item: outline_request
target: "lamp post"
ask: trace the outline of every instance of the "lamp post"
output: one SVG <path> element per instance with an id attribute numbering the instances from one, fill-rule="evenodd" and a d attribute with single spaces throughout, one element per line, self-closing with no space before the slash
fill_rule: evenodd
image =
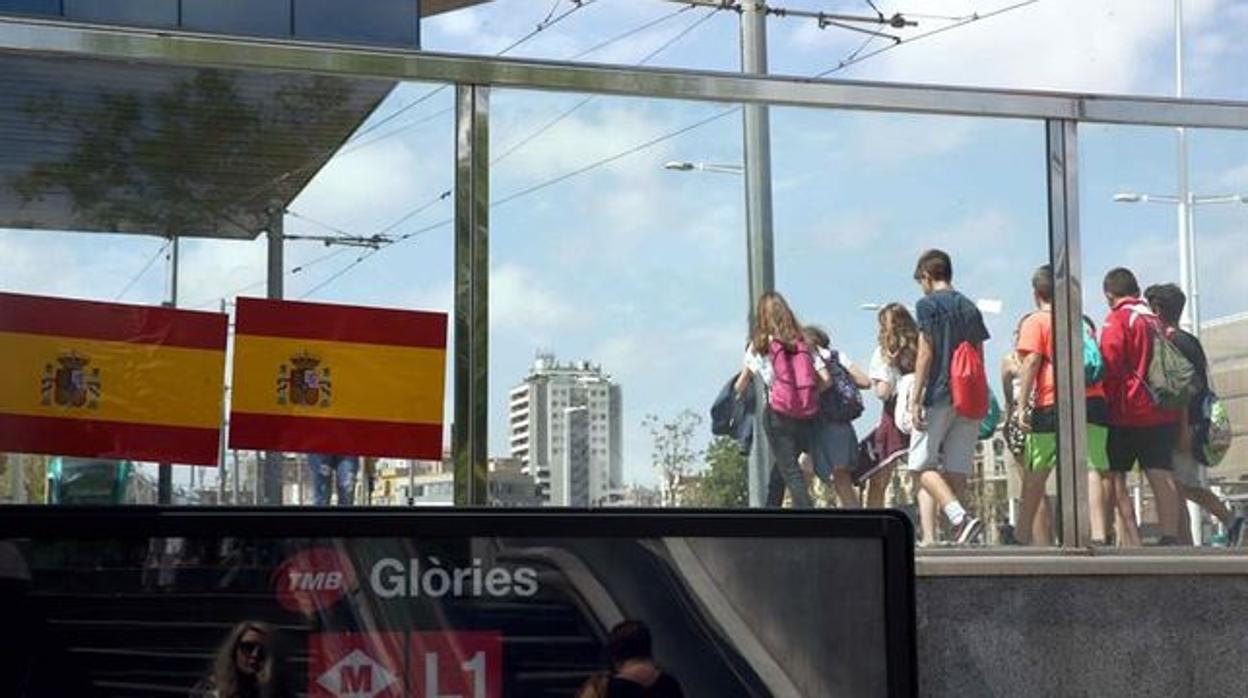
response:
<path id="1" fill-rule="evenodd" d="M 759 192 L 747 193 L 747 257 L 750 317 L 752 322 L 753 304 L 759 295 L 770 288 L 769 258 L 771 253 L 770 220 L 770 190 L 768 185 L 765 197 Z M 770 449 L 761 420 L 756 420 L 754 432 L 747 468 L 749 507 L 760 507 L 764 506 L 771 464 Z M 729 164 L 683 161 L 670 161 L 664 164 L 665 169 L 678 172 L 705 172 L 738 176 L 746 176 L 745 166 L 735 164 Z M 767 396 L 755 380 L 755 398 L 761 405 Z M 768 259 L 768 264 L 757 264 L 756 256 Z M 765 210 L 759 211 L 759 201 Z M 769 154 L 765 158 L 769 167 Z M 747 144 L 751 141 L 747 134 Z M 748 179 L 745 185 L 750 188 Z"/>
<path id="2" fill-rule="evenodd" d="M 1232 194 L 1206 195 L 1194 195 L 1186 188 L 1186 143 L 1184 135 L 1180 128 L 1180 195 L 1160 195 L 1131 192 L 1118 192 L 1112 198 L 1119 203 L 1153 203 L 1179 206 L 1179 228 L 1180 288 L 1189 301 L 1185 304 L 1180 324 L 1185 329 L 1199 338 L 1201 325 L 1200 298 L 1192 210 L 1198 206 L 1218 204 L 1248 204 L 1248 195 Z M 1199 506 L 1190 501 L 1187 505 L 1191 524 L 1192 539 L 1198 546 L 1203 540 L 1203 517 Z M 1137 485 L 1136 496 L 1136 509 L 1138 518 L 1140 493 Z M 1200 472 L 1202 485 L 1205 481 L 1205 473 Z"/>
<path id="3" fill-rule="evenodd" d="M 744 175 L 744 167 L 736 164 L 728 164 L 701 162 L 679 161 L 670 161 L 664 164 L 664 169 L 683 172 L 696 171 L 735 175 Z"/>
<path id="4" fill-rule="evenodd" d="M 1119 192 L 1112 197 L 1116 203 L 1153 203 L 1179 206 L 1179 234 L 1180 286 L 1188 301 L 1184 309 L 1180 324 L 1185 329 L 1199 337 L 1201 323 L 1199 283 L 1197 271 L 1195 239 L 1191 211 L 1198 206 L 1220 204 L 1248 204 L 1248 195 L 1236 194 L 1194 195 L 1189 192 L 1185 196 L 1148 194 L 1133 192 Z"/>

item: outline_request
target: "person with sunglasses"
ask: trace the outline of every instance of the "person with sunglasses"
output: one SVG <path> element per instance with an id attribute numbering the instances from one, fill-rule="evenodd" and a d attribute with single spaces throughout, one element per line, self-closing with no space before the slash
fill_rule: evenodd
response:
<path id="1" fill-rule="evenodd" d="M 216 653 L 211 677 L 201 682 L 191 693 L 193 698 L 294 698 L 294 693 L 287 678 L 286 658 L 277 629 L 269 624 L 258 621 L 244 621 L 235 625 Z"/>

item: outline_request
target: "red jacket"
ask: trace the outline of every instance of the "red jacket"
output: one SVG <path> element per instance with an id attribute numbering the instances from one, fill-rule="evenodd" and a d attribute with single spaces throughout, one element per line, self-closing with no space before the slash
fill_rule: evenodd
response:
<path id="1" fill-rule="evenodd" d="M 1116 303 L 1104 321 L 1100 342 L 1100 347 L 1105 363 L 1104 387 L 1109 408 L 1109 421 L 1112 426 L 1147 427 L 1180 422 L 1181 413 L 1162 410 L 1155 406 L 1145 381 L 1151 356 L 1153 326 L 1160 328 L 1160 320 L 1140 298 L 1127 298 Z"/>

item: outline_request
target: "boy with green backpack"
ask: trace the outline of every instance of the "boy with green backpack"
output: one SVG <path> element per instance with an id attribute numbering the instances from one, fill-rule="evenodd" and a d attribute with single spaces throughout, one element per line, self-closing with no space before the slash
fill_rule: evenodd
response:
<path id="1" fill-rule="evenodd" d="M 1229 439 L 1220 439 L 1219 434 L 1230 434 L 1216 423 L 1219 412 L 1225 417 L 1225 412 L 1211 389 L 1208 374 L 1208 362 L 1201 344 L 1197 337 L 1179 328 L 1178 324 L 1186 302 L 1185 294 L 1174 283 L 1149 286 L 1144 295 L 1151 308 L 1164 323 L 1167 337 L 1175 349 L 1192 368 L 1190 384 L 1184 384 L 1178 370 L 1167 375 L 1174 377 L 1175 393 L 1190 396 L 1183 408 L 1186 417 L 1180 421 L 1178 442 L 1174 457 L 1174 480 L 1181 499 L 1200 505 L 1221 521 L 1228 533 L 1228 546 L 1235 547 L 1242 544 L 1245 519 L 1242 515 L 1234 517 L 1222 501 L 1204 485 L 1200 476 L 1200 468 L 1217 464 L 1225 453 L 1222 443 L 1229 447 Z M 1186 507 L 1181 507 L 1179 538 L 1188 545 L 1193 543 Z"/>

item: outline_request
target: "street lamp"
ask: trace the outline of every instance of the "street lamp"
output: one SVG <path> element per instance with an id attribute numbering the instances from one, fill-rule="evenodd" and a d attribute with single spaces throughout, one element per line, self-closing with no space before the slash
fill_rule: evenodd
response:
<path id="1" fill-rule="evenodd" d="M 670 161 L 664 164 L 664 168 L 669 170 L 685 172 L 692 171 L 698 171 L 725 174 L 740 175 L 744 175 L 744 166 L 733 164 L 722 164 L 702 162 L 678 161 Z"/>
<path id="2" fill-rule="evenodd" d="M 1198 195 L 1187 193 L 1185 202 L 1182 196 L 1149 194 L 1128 191 L 1115 193 L 1112 200 L 1119 203 L 1152 203 L 1180 206 L 1179 246 L 1180 254 L 1180 287 L 1189 300 L 1185 307 L 1181 324 L 1195 335 L 1199 336 L 1201 320 L 1199 304 L 1199 289 L 1194 228 L 1190 219 L 1190 210 L 1196 206 L 1219 204 L 1248 204 L 1248 195 L 1236 194 Z"/>

